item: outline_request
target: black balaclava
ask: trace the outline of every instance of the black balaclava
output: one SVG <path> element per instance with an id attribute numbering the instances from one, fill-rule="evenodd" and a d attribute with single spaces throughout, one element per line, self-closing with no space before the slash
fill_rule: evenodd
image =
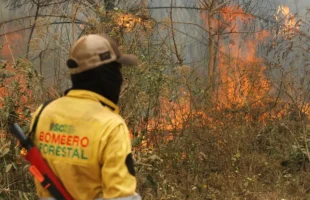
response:
<path id="1" fill-rule="evenodd" d="M 99 94 L 103 96 L 111 101 L 116 104 L 118 103 L 122 83 L 123 79 L 122 78 L 121 69 L 122 65 L 117 62 L 110 62 L 112 63 L 102 65 L 93 69 L 85 71 L 81 73 L 71 75 L 72 85 L 72 89 L 82 89 L 91 91 Z"/>

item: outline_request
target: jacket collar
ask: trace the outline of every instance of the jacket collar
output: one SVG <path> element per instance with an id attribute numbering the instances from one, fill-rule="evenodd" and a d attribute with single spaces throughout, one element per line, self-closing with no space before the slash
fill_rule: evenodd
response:
<path id="1" fill-rule="evenodd" d="M 93 100 L 98 101 L 105 106 L 106 106 L 112 110 L 114 112 L 118 114 L 120 113 L 119 107 L 111 101 L 104 97 L 103 96 L 91 91 L 87 90 L 75 89 L 70 89 L 66 94 L 66 96 L 82 98 L 90 99 Z"/>

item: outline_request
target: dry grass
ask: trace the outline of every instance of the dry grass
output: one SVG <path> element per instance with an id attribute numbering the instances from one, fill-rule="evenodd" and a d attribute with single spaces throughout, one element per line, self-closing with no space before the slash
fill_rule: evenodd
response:
<path id="1" fill-rule="evenodd" d="M 232 127 L 229 129 L 218 129 L 216 135 L 211 131 L 204 128 L 199 128 L 186 131 L 183 137 L 174 139 L 170 144 L 161 146 L 152 151 L 152 155 L 158 155 L 157 162 L 146 162 L 153 167 L 138 166 L 139 172 L 139 191 L 145 196 L 150 196 L 145 199 L 249 199 L 254 200 L 277 199 L 305 199 L 309 195 L 310 189 L 308 169 L 309 171 L 308 161 L 301 162 L 297 161 L 296 153 L 293 147 L 294 143 L 294 139 L 288 131 L 280 131 L 276 123 L 270 126 L 259 124 L 255 126 L 241 127 Z M 298 135 L 298 130 L 294 134 Z M 149 157 L 146 153 L 144 156 Z"/>

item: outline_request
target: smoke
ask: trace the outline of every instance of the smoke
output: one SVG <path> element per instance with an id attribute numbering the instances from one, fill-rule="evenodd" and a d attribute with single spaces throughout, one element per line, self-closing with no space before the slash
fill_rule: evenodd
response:
<path id="1" fill-rule="evenodd" d="M 307 11 L 307 8 L 310 8 L 310 1 L 308 0 L 273 0 L 276 5 L 280 5 L 281 4 L 285 5 L 289 7 L 291 12 L 294 14 L 298 13 L 301 16 L 305 15 Z"/>

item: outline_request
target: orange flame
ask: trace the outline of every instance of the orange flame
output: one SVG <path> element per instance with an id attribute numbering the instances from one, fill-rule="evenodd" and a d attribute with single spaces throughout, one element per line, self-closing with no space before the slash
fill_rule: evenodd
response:
<path id="1" fill-rule="evenodd" d="M 214 95 L 214 102 L 217 102 L 217 110 L 230 109 L 236 110 L 248 107 L 258 106 L 262 106 L 267 99 L 267 95 L 270 90 L 270 84 L 264 74 L 266 68 L 262 63 L 262 59 L 258 58 L 256 47 L 271 35 L 268 31 L 261 31 L 247 36 L 240 32 L 243 32 L 243 25 L 250 23 L 256 18 L 237 7 L 225 7 L 220 12 L 222 16 L 217 19 L 212 18 L 212 22 L 215 24 L 219 24 L 218 29 L 226 31 L 228 33 L 227 40 L 218 40 L 219 46 L 219 50 L 216 56 L 218 61 L 217 65 L 217 69 L 219 76 L 217 80 L 220 84 L 220 85 Z"/>
<path id="2" fill-rule="evenodd" d="M 224 8 L 219 11 L 219 15 L 210 18 L 207 13 L 203 13 L 202 17 L 205 21 L 206 26 L 210 28 L 210 35 L 214 34 L 229 33 L 225 35 L 226 39 L 221 36 L 215 39 L 218 45 L 216 57 L 217 59 L 216 65 L 218 74 L 217 81 L 219 85 L 213 95 L 212 103 L 215 105 L 212 111 L 221 113 L 224 118 L 230 120 L 234 120 L 236 115 L 235 112 L 225 112 L 228 111 L 237 111 L 239 110 L 243 112 L 244 121 L 252 121 L 256 120 L 264 123 L 268 120 L 273 120 L 278 119 L 289 113 L 291 108 L 290 104 L 281 104 L 277 108 L 273 108 L 272 111 L 267 111 L 271 104 L 276 104 L 275 100 L 270 94 L 271 90 L 271 84 L 265 75 L 266 67 L 258 54 L 258 46 L 271 37 L 271 33 L 265 30 L 248 34 L 251 36 L 242 33 L 245 25 L 254 22 L 255 17 L 247 13 L 239 7 L 230 6 Z M 161 132 L 161 141 L 166 142 L 174 139 L 177 134 L 194 123 L 195 128 L 198 126 L 215 128 L 225 124 L 224 119 L 218 119 L 200 110 L 194 110 L 190 104 L 191 98 L 182 90 L 178 93 L 183 95 L 175 101 L 170 101 L 165 97 L 160 98 L 159 114 L 155 116 L 147 122 L 147 126 L 141 129 L 148 131 L 150 135 L 143 144 L 142 147 L 152 147 L 158 136 L 154 136 L 155 132 Z M 289 8 L 285 6 L 280 6 L 277 12 L 276 19 L 280 21 L 280 17 L 285 17 L 285 26 L 280 30 L 280 34 L 288 36 L 292 35 L 292 30 L 296 25 L 296 20 L 290 12 Z M 302 112 L 310 116 L 309 105 L 302 107 Z"/>
<path id="3" fill-rule="evenodd" d="M 233 34 L 242 31 L 242 24 L 249 23 L 256 18 L 250 15 L 241 9 L 236 7 L 226 7 L 220 10 L 221 16 L 208 21 L 205 17 L 209 17 L 205 12 L 202 16 L 205 20 L 206 24 L 211 23 L 212 31 L 217 32 L 220 30 L 230 32 L 230 41 L 228 45 L 225 43 L 228 41 L 219 40 L 219 50 L 217 54 L 217 66 L 219 73 L 218 81 L 221 83 L 214 95 L 213 103 L 217 106 L 213 109 L 218 111 L 228 109 L 239 109 L 248 106 L 263 106 L 270 88 L 270 84 L 264 74 L 266 67 L 262 64 L 262 60 L 257 55 L 256 47 L 271 35 L 266 31 L 262 31 L 256 34 L 251 38 L 244 40 L 244 35 L 240 34 Z M 183 95 L 176 101 L 170 101 L 164 97 L 160 99 L 159 115 L 149 120 L 146 129 L 151 135 L 155 130 L 165 134 L 161 139 L 165 142 L 174 139 L 175 135 L 171 135 L 177 131 L 183 130 L 194 124 L 195 127 L 203 127 L 207 125 L 214 128 L 223 124 L 222 122 L 206 114 L 204 111 L 194 110 L 189 103 L 191 101 L 190 96 L 182 90 L 178 93 Z M 149 141 L 155 138 L 152 134 Z M 266 115 L 262 115 L 262 121 Z"/>
<path id="4" fill-rule="evenodd" d="M 275 16 L 276 20 L 282 24 L 283 24 L 279 30 L 279 34 L 287 38 L 291 38 L 292 37 L 294 33 L 294 29 L 299 29 L 295 16 L 290 12 L 290 8 L 288 6 L 280 5 L 278 8 L 278 9 Z"/>

